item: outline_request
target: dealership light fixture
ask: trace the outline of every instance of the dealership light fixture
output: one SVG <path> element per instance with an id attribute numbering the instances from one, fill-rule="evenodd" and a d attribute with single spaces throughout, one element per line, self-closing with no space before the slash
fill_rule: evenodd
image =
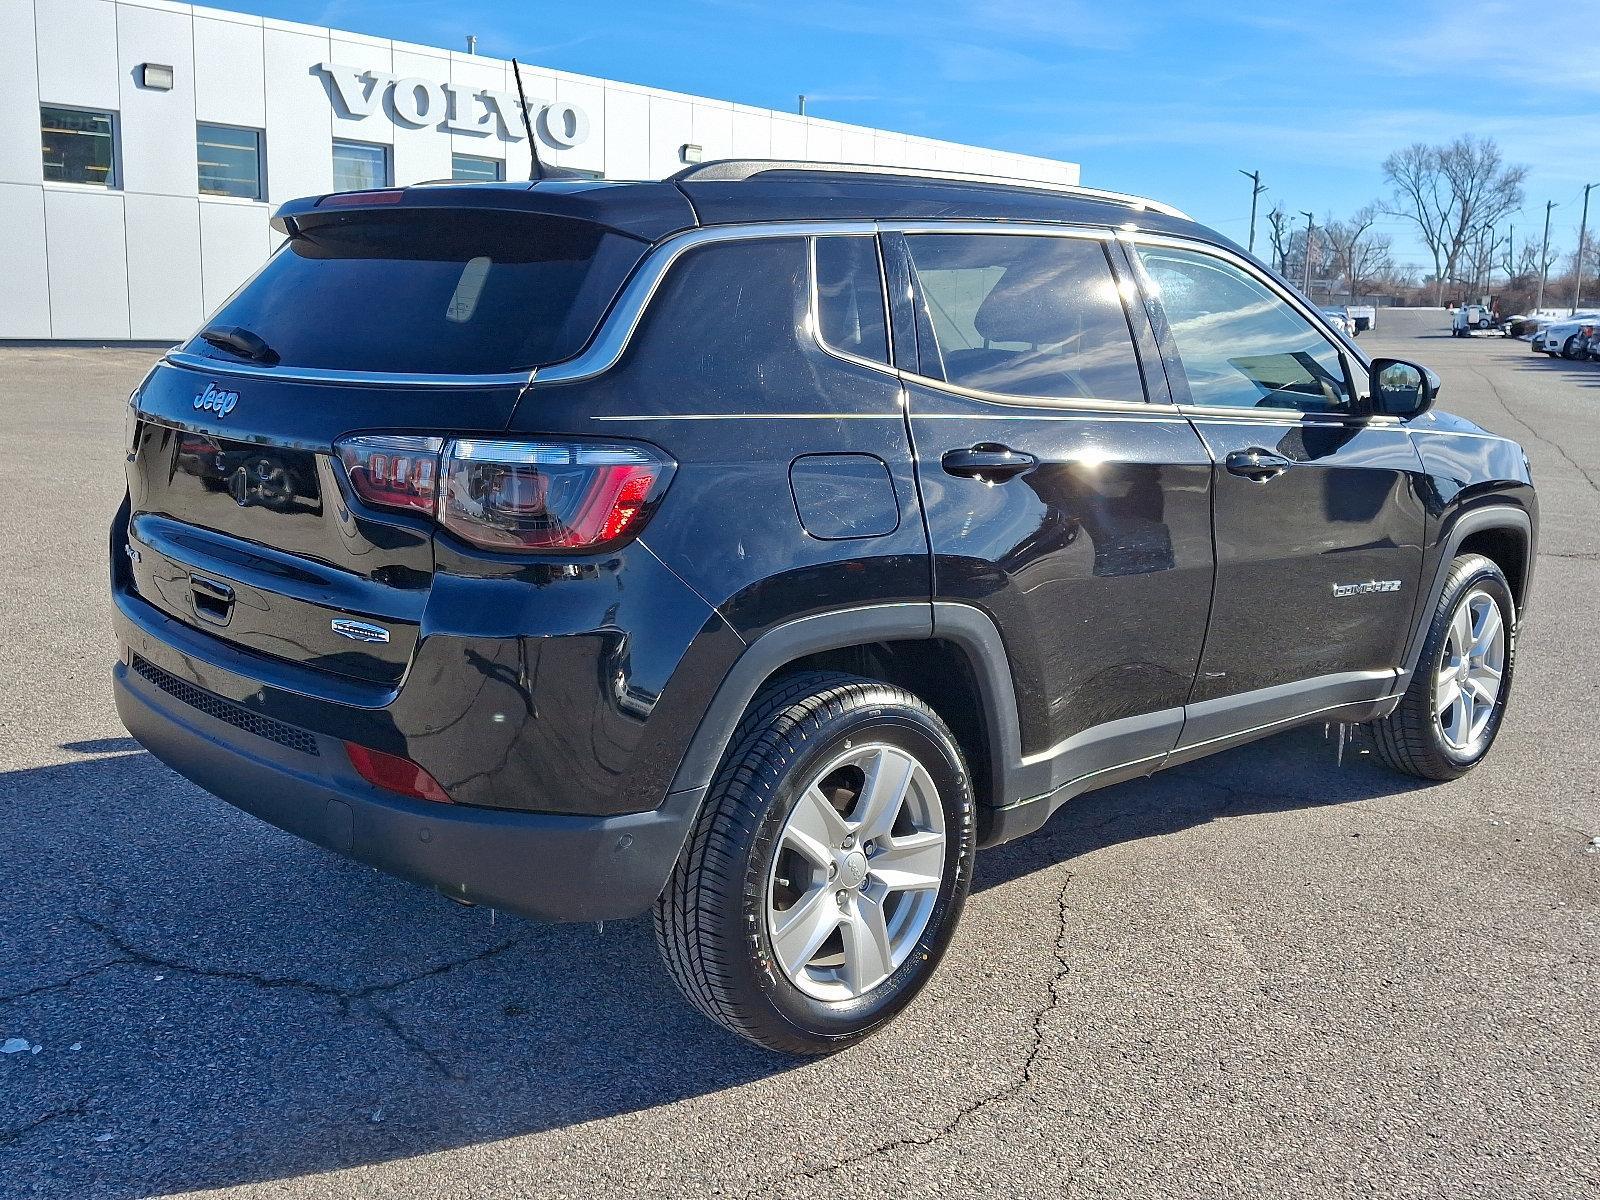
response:
<path id="1" fill-rule="evenodd" d="M 685 164 L 696 164 L 701 162 L 703 157 L 703 146 L 687 142 L 680 147 L 680 160 Z"/>
<path id="2" fill-rule="evenodd" d="M 143 63 L 138 66 L 139 82 L 142 87 L 152 90 L 171 91 L 174 85 L 174 68 L 170 65 Z"/>

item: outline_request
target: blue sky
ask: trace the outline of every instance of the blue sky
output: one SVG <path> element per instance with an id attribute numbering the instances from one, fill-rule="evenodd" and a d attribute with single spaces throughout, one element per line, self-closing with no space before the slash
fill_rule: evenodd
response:
<path id="1" fill-rule="evenodd" d="M 1575 245 L 1582 184 L 1599 180 L 1600 53 L 1528 34 L 1533 9 L 1503 0 L 1333 0 L 1315 5 L 1255 0 L 1120 0 L 920 0 L 803 0 L 779 5 L 742 0 L 621 0 L 528 4 L 505 0 L 220 0 L 223 7 L 454 48 L 475 32 L 482 52 L 565 70 L 788 110 L 803 91 L 813 115 L 1080 162 L 1086 184 L 1149 194 L 1176 204 L 1243 243 L 1248 228 L 1249 184 L 1236 171 L 1259 168 L 1269 189 L 1262 204 L 1343 216 L 1385 193 L 1379 164 L 1388 152 L 1416 140 L 1444 141 L 1466 132 L 1497 138 L 1508 159 L 1530 167 L 1526 210 L 1515 218 L 1518 240 L 1539 234 L 1546 199 L 1558 202 L 1551 242 Z M 1389 218 L 1379 228 L 1395 237 L 1397 258 L 1421 264 L 1424 256 L 1402 222 Z"/>

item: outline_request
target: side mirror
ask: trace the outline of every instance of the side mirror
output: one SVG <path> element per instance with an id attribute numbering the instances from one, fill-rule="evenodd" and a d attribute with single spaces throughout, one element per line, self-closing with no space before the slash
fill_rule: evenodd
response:
<path id="1" fill-rule="evenodd" d="M 1374 412 L 1404 418 L 1417 417 L 1431 408 L 1438 393 L 1439 379 L 1433 372 L 1419 365 L 1403 360 L 1380 358 L 1372 362 L 1369 374 L 1371 403 Z"/>

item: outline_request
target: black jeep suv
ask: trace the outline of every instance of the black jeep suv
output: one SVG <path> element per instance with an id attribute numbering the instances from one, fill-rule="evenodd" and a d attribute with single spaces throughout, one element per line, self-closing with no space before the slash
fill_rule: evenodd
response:
<path id="1" fill-rule="evenodd" d="M 819 164 L 722 162 L 660 182 L 431 185 L 292 201 L 273 218 L 284 244 L 200 334 L 159 363 L 129 401 L 126 499 L 110 535 L 121 719 L 154 754 L 209 791 L 300 836 L 464 900 L 558 921 L 653 915 L 666 965 L 690 1002 L 741 1035 L 786 1052 L 833 1051 L 888 1022 L 930 977 L 958 922 L 977 849 L 1026 835 L 1072 797 L 1310 721 L 1366 724 L 1384 761 L 1430 780 L 1457 777 L 1485 756 L 1504 713 L 1534 555 L 1536 501 L 1521 448 L 1431 407 L 1438 381 L 1408 362 L 1367 359 L 1290 286 L 1237 247 L 1160 203 L 1084 189 Z"/>

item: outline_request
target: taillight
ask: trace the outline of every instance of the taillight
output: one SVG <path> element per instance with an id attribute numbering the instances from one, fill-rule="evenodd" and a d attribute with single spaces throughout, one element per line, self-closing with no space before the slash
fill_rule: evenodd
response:
<path id="1" fill-rule="evenodd" d="M 362 501 L 372 505 L 433 514 L 437 506 L 439 461 L 443 440 L 435 437 L 392 435 L 361 435 L 341 439 L 334 445 L 353 489 Z"/>
<path id="2" fill-rule="evenodd" d="M 674 464 L 649 448 L 628 444 L 534 442 L 462 439 L 451 444 L 438 517 L 441 526 L 477 546 L 507 551 L 592 550 L 612 545 L 638 532 L 649 504 L 660 496 Z"/>

